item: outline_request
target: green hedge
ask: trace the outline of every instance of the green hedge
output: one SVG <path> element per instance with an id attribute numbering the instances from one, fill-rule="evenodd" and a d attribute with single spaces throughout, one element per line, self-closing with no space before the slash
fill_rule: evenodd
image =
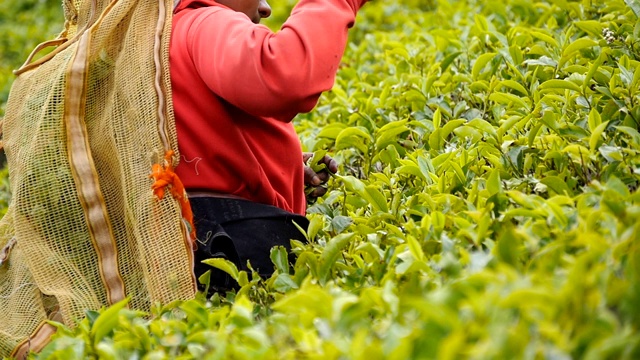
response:
<path id="1" fill-rule="evenodd" d="M 225 296 L 157 306 L 151 318 L 119 304 L 100 313 L 92 312 L 73 330 L 61 326 L 58 335 L 39 358 L 252 359 L 262 358 L 375 359 L 633 359 L 640 358 L 640 195 L 638 188 L 640 177 L 640 3 L 636 0 L 530 1 L 526 0 L 476 1 L 376 0 L 367 5 L 360 15 L 335 86 L 312 113 L 299 116 L 295 122 L 305 150 L 329 153 L 342 162 L 339 173 L 331 180 L 329 193 L 309 208 L 309 244 L 293 243 L 298 262 L 290 266 L 282 248 L 271 251 L 277 273 L 265 282 L 224 262 L 213 262 L 237 278 L 243 289 Z M 274 4 L 274 14 L 290 5 Z M 283 15 L 268 24 L 276 28 Z"/>

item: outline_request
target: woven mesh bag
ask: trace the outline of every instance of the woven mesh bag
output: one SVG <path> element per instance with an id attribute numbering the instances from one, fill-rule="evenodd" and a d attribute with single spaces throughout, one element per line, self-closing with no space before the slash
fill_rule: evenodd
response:
<path id="1" fill-rule="evenodd" d="M 147 311 L 153 303 L 192 298 L 195 294 L 195 281 L 192 270 L 192 229 L 188 222 L 188 202 L 171 169 L 178 155 L 170 150 L 177 149 L 169 76 L 168 50 L 173 0 L 64 0 L 65 29 L 59 37 L 38 47 L 34 52 L 53 44 L 56 49 L 34 61 L 30 58 L 20 70 L 11 90 L 3 126 L 3 141 L 8 161 L 12 199 L 5 217 L 0 222 L 0 356 L 22 357 L 29 351 L 39 351 L 55 330 L 46 320 L 56 320 L 71 326 L 84 317 L 87 309 L 98 309 L 128 297 L 130 307 Z M 161 197 L 165 189 L 175 195 Z"/>

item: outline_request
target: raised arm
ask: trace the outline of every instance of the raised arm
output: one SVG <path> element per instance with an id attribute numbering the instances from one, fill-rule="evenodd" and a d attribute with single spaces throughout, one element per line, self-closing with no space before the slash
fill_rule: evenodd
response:
<path id="1" fill-rule="evenodd" d="M 353 25 L 357 11 L 365 1 L 359 0 L 302 0 L 297 4 L 288 20 L 284 23 L 280 31 L 275 33 L 265 26 L 252 23 L 247 16 L 222 6 L 209 7 L 191 10 L 179 15 L 194 17 L 190 27 L 181 31 L 187 36 L 177 41 L 183 41 L 199 75 L 213 92 L 228 102 L 248 113 L 257 116 L 268 116 L 290 120 L 297 113 L 310 111 L 315 105 L 321 93 L 332 88 L 347 41 L 347 30 Z"/>

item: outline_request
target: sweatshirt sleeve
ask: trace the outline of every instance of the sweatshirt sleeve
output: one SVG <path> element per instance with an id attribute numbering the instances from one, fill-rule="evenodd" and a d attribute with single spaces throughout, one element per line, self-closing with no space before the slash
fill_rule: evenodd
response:
<path id="1" fill-rule="evenodd" d="M 252 115 L 278 118 L 289 120 L 297 113 L 311 111 L 322 92 L 331 89 L 346 45 L 348 28 L 352 27 L 357 11 L 365 1 L 359 0 L 301 0 L 292 11 L 291 15 L 276 34 L 265 26 L 252 23 L 246 15 L 220 6 L 198 9 L 189 29 L 185 40 L 187 48 L 197 72 L 211 90 L 226 101 Z"/>

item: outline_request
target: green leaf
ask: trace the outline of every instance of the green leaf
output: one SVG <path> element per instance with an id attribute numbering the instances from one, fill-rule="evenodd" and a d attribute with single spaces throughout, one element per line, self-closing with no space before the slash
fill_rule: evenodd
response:
<path id="1" fill-rule="evenodd" d="M 553 80 L 548 80 L 542 83 L 539 87 L 540 90 L 558 89 L 571 90 L 575 91 L 579 93 L 582 91 L 579 86 L 572 82 L 567 80 L 551 79 Z"/>
<path id="2" fill-rule="evenodd" d="M 602 135 L 607 126 L 609 122 L 608 121 L 598 125 L 593 131 L 590 138 L 589 143 L 591 151 L 595 151 L 600 144 L 602 140 Z"/>
<path id="3" fill-rule="evenodd" d="M 372 206 L 374 210 L 384 212 L 388 212 L 387 200 L 385 196 L 380 192 L 376 186 L 372 185 L 369 185 L 365 187 L 364 195 L 367 200 Z"/>
<path id="4" fill-rule="evenodd" d="M 472 68 L 472 79 L 477 80 L 481 71 L 483 70 L 486 65 L 496 57 L 497 53 L 491 52 L 490 53 L 486 53 L 479 56 L 478 57 L 475 62 Z"/>
<path id="5" fill-rule="evenodd" d="M 640 2 L 637 0 L 625 0 L 625 2 L 627 5 L 627 6 L 631 8 L 636 18 L 640 18 Z"/>
<path id="6" fill-rule="evenodd" d="M 351 191 L 355 192 L 360 194 L 364 192 L 364 183 L 360 180 L 350 175 L 346 175 L 348 176 L 339 176 L 339 177 L 345 184 L 348 190 Z"/>
<path id="7" fill-rule="evenodd" d="M 297 283 L 293 280 L 289 274 L 285 273 L 280 273 L 276 278 L 273 284 L 274 289 L 279 292 L 285 293 L 293 289 L 298 289 L 299 287 Z"/>
<path id="8" fill-rule="evenodd" d="M 525 87 L 520 84 L 520 83 L 513 80 L 501 80 L 500 84 L 518 92 L 522 95 L 527 96 L 528 92 Z"/>
<path id="9" fill-rule="evenodd" d="M 569 57 L 574 53 L 580 50 L 596 46 L 599 44 L 597 42 L 591 39 L 587 38 L 580 38 L 570 43 L 564 48 L 563 53 L 563 57 Z"/>
<path id="10" fill-rule="evenodd" d="M 527 110 L 531 107 L 527 103 L 528 99 L 520 97 L 516 95 L 508 93 L 498 92 L 494 92 L 489 96 L 489 100 L 499 103 L 507 105 L 514 103 L 524 110 Z"/>
<path id="11" fill-rule="evenodd" d="M 626 126 L 615 126 L 615 128 L 621 132 L 626 134 L 631 137 L 632 143 L 636 146 L 640 146 L 640 134 L 636 129 Z"/>
<path id="12" fill-rule="evenodd" d="M 440 128 L 442 119 L 442 116 L 440 108 L 438 107 L 435 111 L 433 115 L 433 123 L 434 129 L 438 130 Z"/>
<path id="13" fill-rule="evenodd" d="M 318 150 L 313 153 L 312 158 L 307 161 L 307 163 L 315 172 L 319 172 L 325 169 L 326 169 L 326 164 L 322 163 L 321 162 L 326 154 L 328 152 L 325 150 Z"/>
<path id="14" fill-rule="evenodd" d="M 354 147 L 365 153 L 367 152 L 367 147 L 366 143 L 371 141 L 371 136 L 365 128 L 361 127 L 349 127 L 340 131 L 340 132 L 336 139 L 335 143 L 337 149 L 343 149 L 351 147 Z"/>
<path id="15" fill-rule="evenodd" d="M 540 180 L 540 182 L 547 186 L 548 189 L 559 195 L 565 195 L 572 196 L 572 193 L 565 181 L 560 178 L 556 176 L 548 176 Z"/>
<path id="16" fill-rule="evenodd" d="M 425 256 L 421 246 L 420 245 L 417 240 L 412 236 L 410 235 L 406 237 L 406 241 L 409 247 L 411 253 L 414 258 L 421 261 L 425 260 Z"/>
<path id="17" fill-rule="evenodd" d="M 583 31 L 587 32 L 592 36 L 597 37 L 601 36 L 604 25 L 600 22 L 596 20 L 586 20 L 582 21 L 577 21 L 573 22 L 574 25 Z"/>
<path id="18" fill-rule="evenodd" d="M 490 174 L 486 182 L 486 187 L 489 192 L 489 196 L 493 196 L 494 195 L 502 192 L 502 186 L 500 180 L 500 174 L 499 170 L 495 169 Z"/>
<path id="19" fill-rule="evenodd" d="M 592 108 L 589 114 L 588 120 L 589 126 L 590 131 L 593 132 L 602 122 L 600 114 L 595 108 Z"/>
<path id="20" fill-rule="evenodd" d="M 560 47 L 557 41 L 552 37 L 548 35 L 538 31 L 530 31 L 530 34 L 536 38 L 545 42 L 549 44 L 553 47 L 555 48 L 559 48 Z"/>
<path id="21" fill-rule="evenodd" d="M 94 322 L 90 332 L 94 343 L 97 344 L 108 336 L 119 323 L 119 312 L 129 304 L 129 298 L 126 298 L 114 304 L 102 312 Z"/>
<path id="22" fill-rule="evenodd" d="M 326 282 L 329 276 L 330 272 L 339 256 L 341 251 L 353 241 L 356 239 L 355 233 L 345 233 L 337 236 L 330 240 L 327 244 L 320 257 L 320 263 L 318 271 L 318 276 L 321 282 L 322 283 Z"/>
<path id="23" fill-rule="evenodd" d="M 278 271 L 282 274 L 289 274 L 290 269 L 289 266 L 289 262 L 287 250 L 282 246 L 275 246 L 270 251 L 270 258 L 273 263 Z"/>
<path id="24" fill-rule="evenodd" d="M 376 138 L 376 147 L 380 149 L 385 148 L 389 142 L 395 142 L 398 135 L 399 135 L 410 130 L 406 125 L 408 121 L 406 119 L 402 121 L 397 121 L 389 123 L 380 128 L 377 133 Z"/>
<path id="25" fill-rule="evenodd" d="M 211 258 L 213 259 L 202 260 L 203 263 L 214 267 L 223 271 L 231 276 L 234 280 L 238 281 L 239 277 L 239 272 L 235 264 L 228 260 L 221 258 Z"/>
<path id="26" fill-rule="evenodd" d="M 321 138 L 325 138 L 336 139 L 342 130 L 343 130 L 348 127 L 347 126 L 346 124 L 339 122 L 335 122 L 337 123 L 332 123 L 327 125 L 323 127 L 317 135 L 317 137 Z"/>

